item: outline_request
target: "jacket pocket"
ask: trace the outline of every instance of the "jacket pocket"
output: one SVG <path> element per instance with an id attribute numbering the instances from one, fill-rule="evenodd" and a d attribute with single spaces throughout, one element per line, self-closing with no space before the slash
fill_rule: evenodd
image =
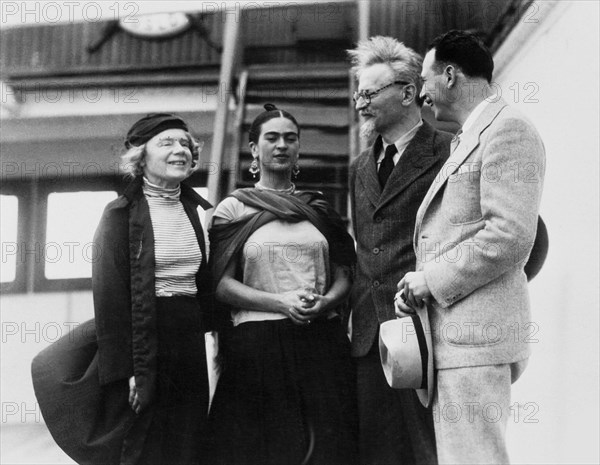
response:
<path id="1" fill-rule="evenodd" d="M 468 164 L 460 166 L 457 172 L 451 175 L 448 179 L 442 199 L 441 210 L 449 223 L 454 225 L 458 225 L 478 222 L 482 220 L 483 216 L 481 211 L 480 198 L 480 185 L 481 171 L 479 165 Z"/>

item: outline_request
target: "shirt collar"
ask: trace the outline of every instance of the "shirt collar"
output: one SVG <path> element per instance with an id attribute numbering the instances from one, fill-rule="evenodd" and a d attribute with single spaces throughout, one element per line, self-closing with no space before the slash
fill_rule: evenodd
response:
<path id="1" fill-rule="evenodd" d="M 493 102 L 497 101 L 498 97 L 496 93 L 493 95 L 488 97 L 478 104 L 472 111 L 462 126 L 462 133 L 467 132 L 473 125 L 477 119 L 483 112 L 487 106 Z"/>
<path id="2" fill-rule="evenodd" d="M 423 124 L 422 118 L 420 119 L 416 125 L 403 135 L 394 142 L 399 154 L 401 154 L 412 139 L 416 133 Z M 382 145 L 384 153 L 388 145 L 382 138 L 383 147 Z"/>
<path id="3" fill-rule="evenodd" d="M 175 188 L 165 188 L 152 183 L 145 177 L 143 179 L 143 191 L 146 197 L 153 197 L 166 198 L 174 200 L 179 200 L 180 195 L 181 191 L 180 184 Z"/>

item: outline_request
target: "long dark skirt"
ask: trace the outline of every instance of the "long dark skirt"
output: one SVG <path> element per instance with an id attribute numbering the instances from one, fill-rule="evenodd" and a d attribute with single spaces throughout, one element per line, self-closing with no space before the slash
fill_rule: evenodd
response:
<path id="1" fill-rule="evenodd" d="M 32 362 L 32 375 L 35 391 L 45 422 L 58 445 L 79 464 L 88 465 L 138 464 L 187 465 L 201 463 L 198 457 L 199 441 L 205 433 L 208 398 L 208 387 L 205 348 L 200 309 L 196 299 L 185 297 L 157 298 L 158 332 L 157 401 L 137 416 L 128 404 L 128 382 L 126 378 L 100 387 L 98 379 L 98 362 L 95 325 L 93 320 L 84 323 L 39 354 Z"/>
<path id="2" fill-rule="evenodd" d="M 349 342 L 338 318 L 330 320 L 318 320 L 307 326 L 298 326 L 287 320 L 242 323 L 233 329 L 229 340 L 226 365 L 218 384 L 209 417 L 209 429 L 212 442 L 207 462 L 216 465 L 297 465 L 306 464 L 317 465 L 354 464 L 357 459 L 357 422 L 354 366 L 350 354 Z"/>
<path id="3" fill-rule="evenodd" d="M 204 463 L 199 455 L 200 444 L 205 434 L 208 405 L 208 381 L 204 334 L 202 327 L 200 309 L 195 299 L 186 297 L 157 298 L 158 324 L 157 400 L 150 408 L 151 420 L 148 427 L 145 444 L 138 463 L 154 465 L 192 465 Z"/>

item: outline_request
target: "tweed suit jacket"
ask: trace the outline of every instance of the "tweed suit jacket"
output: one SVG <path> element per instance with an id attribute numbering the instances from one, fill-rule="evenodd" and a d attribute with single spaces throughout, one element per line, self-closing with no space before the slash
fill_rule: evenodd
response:
<path id="1" fill-rule="evenodd" d="M 350 168 L 350 198 L 352 210 L 352 220 L 357 250 L 357 270 L 351 294 L 352 322 L 352 356 L 365 356 L 375 340 L 380 323 L 395 318 L 393 300 L 398 282 L 406 272 L 415 270 L 415 259 L 412 241 L 417 210 L 431 183 L 449 154 L 451 135 L 433 128 L 428 122 L 424 122 L 408 145 L 395 167 L 382 191 L 378 180 L 376 158 L 382 148 L 380 136 L 370 148 L 361 153 Z"/>
<path id="2" fill-rule="evenodd" d="M 435 300 L 429 308 L 433 338 L 435 363 L 437 369 L 518 362 L 529 356 L 531 342 L 535 341 L 536 325 L 531 320 L 526 276 L 523 270 L 535 238 L 545 169 L 545 154 L 543 144 L 535 128 L 516 110 L 500 100 L 487 106 L 471 128 L 467 130 L 433 182 L 418 211 L 414 236 L 414 244 L 418 270 L 422 271 Z"/>

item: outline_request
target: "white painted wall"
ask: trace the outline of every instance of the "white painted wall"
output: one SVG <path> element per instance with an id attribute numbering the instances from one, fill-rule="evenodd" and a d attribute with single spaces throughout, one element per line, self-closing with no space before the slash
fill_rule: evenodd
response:
<path id="1" fill-rule="evenodd" d="M 35 355 L 75 327 L 94 316 L 91 290 L 77 292 L 23 294 L 3 296 L 1 302 L 1 310 L 2 342 L 1 347 L 2 357 L 0 387 L 2 395 L 2 425 L 10 424 L 43 423 L 34 395 L 30 372 L 31 362 Z"/>
<path id="2" fill-rule="evenodd" d="M 600 464 L 598 448 L 599 380 L 599 275 L 598 271 L 599 207 L 599 3 L 595 1 L 570 1 L 554 2 L 538 1 L 528 18 L 537 22 L 521 22 L 497 54 L 495 81 L 500 84 L 505 99 L 519 107 L 534 122 L 544 141 L 547 154 L 547 169 L 541 213 L 548 227 L 550 240 L 549 254 L 543 270 L 531 284 L 533 319 L 539 330 L 527 372 L 513 387 L 513 401 L 526 406 L 517 420 L 512 414 L 509 423 L 509 442 L 512 462 L 519 464 Z M 515 102 L 516 82 L 520 88 L 520 96 Z M 525 96 L 538 100 L 526 104 Z"/>

